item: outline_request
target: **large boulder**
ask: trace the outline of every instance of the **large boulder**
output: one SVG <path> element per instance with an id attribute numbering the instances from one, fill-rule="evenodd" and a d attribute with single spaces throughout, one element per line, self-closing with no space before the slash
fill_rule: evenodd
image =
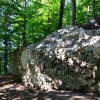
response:
<path id="1" fill-rule="evenodd" d="M 37 88 L 49 90 L 47 89 L 70 89 L 79 91 L 92 92 L 100 92 L 100 29 L 94 30 L 85 30 L 81 28 L 75 27 L 66 26 L 61 29 L 56 31 L 49 35 L 39 44 L 32 44 L 24 48 L 23 53 L 22 51 L 21 62 L 22 66 L 21 70 L 22 74 L 21 76 L 23 83 L 27 86 L 35 87 Z"/>

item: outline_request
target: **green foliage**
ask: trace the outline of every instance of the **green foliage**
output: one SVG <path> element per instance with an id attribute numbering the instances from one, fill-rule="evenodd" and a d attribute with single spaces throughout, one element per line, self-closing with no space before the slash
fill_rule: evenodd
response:
<path id="1" fill-rule="evenodd" d="M 59 17 L 59 12 L 60 0 L 0 0 L 0 43 L 2 50 L 4 50 L 4 46 L 3 43 L 5 40 L 13 45 L 11 47 L 10 49 L 14 48 L 18 46 L 22 46 L 25 37 L 26 42 L 33 43 L 35 43 L 40 41 L 43 39 L 50 33 L 57 29 Z M 76 0 L 76 9 L 77 7 L 76 16 L 76 20 L 77 24 L 83 23 L 86 22 L 87 18 L 87 9 L 89 5 L 90 9 L 89 17 L 92 17 L 93 15 L 93 0 Z M 64 9 L 63 22 L 63 26 L 67 25 L 71 25 L 71 13 L 72 15 L 71 6 L 71 0 L 66 0 Z M 100 10 L 100 4 L 99 0 L 95 0 L 96 2 L 95 7 L 95 11 L 96 15 L 100 15 L 99 8 Z"/>
<path id="2" fill-rule="evenodd" d="M 60 0 L 23 0 L 18 1 L 14 0 L 4 0 L 0 1 L 0 22 L 0 39 L 2 40 L 6 40 L 10 41 L 11 39 L 16 46 L 21 45 L 22 45 L 23 39 L 23 34 L 25 33 L 26 37 L 25 37 L 27 42 L 32 42 L 34 43 L 39 41 L 43 38 L 44 38 L 50 33 L 57 29 L 59 16 L 59 12 Z M 76 0 L 77 12 L 76 14 L 77 20 L 76 19 L 77 24 L 86 22 L 87 18 L 87 7 L 90 6 L 90 12 L 89 16 L 91 17 L 93 13 L 92 5 L 93 7 L 92 1 L 88 0 Z M 71 25 L 71 13 L 72 15 L 71 8 L 71 0 L 66 0 L 64 10 L 63 22 L 63 26 L 67 25 Z M 96 0 L 96 14 L 99 15 L 99 8 L 100 10 L 99 0 Z M 26 6 L 25 4 L 26 1 Z M 26 22 L 25 20 L 26 18 Z"/>

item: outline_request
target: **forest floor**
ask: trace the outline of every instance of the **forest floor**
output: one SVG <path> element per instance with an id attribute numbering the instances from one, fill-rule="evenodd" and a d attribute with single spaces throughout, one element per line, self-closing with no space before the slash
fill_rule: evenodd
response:
<path id="1" fill-rule="evenodd" d="M 67 91 L 62 91 L 64 90 L 60 91 L 56 90 L 48 91 L 41 91 L 33 89 L 27 88 L 21 83 L 17 82 L 14 81 L 14 76 L 10 75 L 1 75 L 0 78 L 0 100 L 100 100 L 100 97 L 99 93 L 97 96 L 97 94 L 89 93 L 82 93 L 69 90 Z"/>

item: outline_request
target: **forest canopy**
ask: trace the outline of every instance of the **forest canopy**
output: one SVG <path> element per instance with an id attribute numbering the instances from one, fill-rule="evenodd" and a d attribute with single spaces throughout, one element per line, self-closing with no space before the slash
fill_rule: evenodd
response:
<path id="1" fill-rule="evenodd" d="M 88 19 L 95 16 L 99 16 L 100 14 L 99 10 L 100 8 L 100 4 L 99 0 L 0 0 L 0 59 L 4 58 L 4 61 L 1 62 L 1 59 L 0 62 L 3 63 L 5 72 L 7 71 L 7 65 L 9 65 L 9 63 L 11 51 L 20 46 L 26 45 L 28 43 L 36 43 L 40 41 L 45 38 L 48 34 L 58 29 L 62 28 L 62 26 L 65 26 L 74 25 L 87 22 Z M 0 69 L 0 73 L 1 71 L 3 69 Z"/>

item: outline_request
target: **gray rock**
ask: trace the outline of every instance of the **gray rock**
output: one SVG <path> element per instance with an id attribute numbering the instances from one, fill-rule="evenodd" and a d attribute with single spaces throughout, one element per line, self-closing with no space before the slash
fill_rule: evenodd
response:
<path id="1" fill-rule="evenodd" d="M 70 89 L 80 91 L 92 92 L 96 92 L 100 91 L 100 58 L 100 34 L 99 36 L 100 29 L 96 30 L 88 30 L 88 31 L 81 28 L 75 27 L 71 27 L 66 26 L 61 29 L 56 31 L 49 35 L 40 43 L 36 45 L 34 44 L 32 44 L 27 47 L 23 49 L 21 57 L 21 70 L 21 77 L 24 84 L 27 85 L 27 84 L 31 86 L 32 87 L 36 87 L 44 90 L 53 89 Z"/>

